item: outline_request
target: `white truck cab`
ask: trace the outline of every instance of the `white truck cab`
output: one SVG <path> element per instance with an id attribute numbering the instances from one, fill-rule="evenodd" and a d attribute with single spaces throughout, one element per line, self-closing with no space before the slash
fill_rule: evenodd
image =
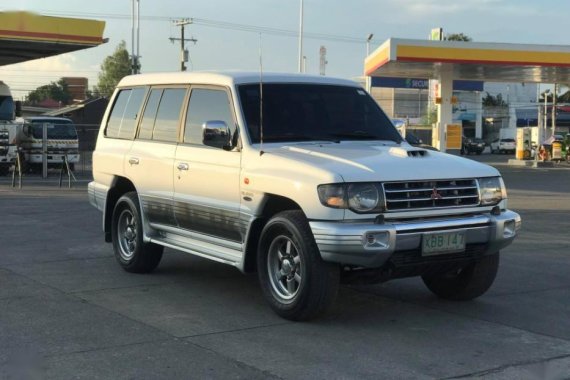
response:
<path id="1" fill-rule="evenodd" d="M 79 162 L 78 141 L 77 131 L 75 125 L 71 119 L 61 117 L 41 116 L 25 117 L 21 131 L 21 135 L 19 141 L 25 155 L 26 163 L 31 170 L 39 171 L 43 163 L 43 140 L 44 126 L 46 129 L 46 145 L 47 161 L 48 167 L 61 166 L 65 157 L 72 171 L 75 164 Z"/>
<path id="2" fill-rule="evenodd" d="M 14 102 L 11 91 L 8 85 L 1 81 L 0 82 L 0 174 L 7 174 L 10 167 L 15 163 L 17 151 L 16 149 L 17 143 L 17 137 L 20 126 L 15 120 L 19 113 L 20 102 Z"/>
<path id="3" fill-rule="evenodd" d="M 512 242 L 521 224 L 520 216 L 507 208 L 507 192 L 498 170 L 468 159 L 412 147 L 404 140 L 374 100 L 355 82 L 327 77 L 285 74 L 266 74 L 233 72 L 148 74 L 125 77 L 119 84 L 104 115 L 93 159 L 93 181 L 89 185 L 90 202 L 103 212 L 103 228 L 107 242 L 112 242 L 118 263 L 129 272 L 151 272 L 159 263 L 165 246 L 234 266 L 245 272 L 257 271 L 268 304 L 283 318 L 306 321 L 324 312 L 335 298 L 340 282 L 380 282 L 402 277 L 421 276 L 428 288 L 443 299 L 471 299 L 482 295 L 492 284 L 498 268 L 500 250 Z"/>

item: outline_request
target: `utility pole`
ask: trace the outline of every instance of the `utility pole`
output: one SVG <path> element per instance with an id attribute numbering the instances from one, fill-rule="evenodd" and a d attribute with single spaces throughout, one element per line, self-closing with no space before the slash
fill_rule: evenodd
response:
<path id="1" fill-rule="evenodd" d="M 303 73 L 303 0 L 300 0 L 300 15 L 299 36 L 299 57 L 298 67 L 299 73 Z"/>
<path id="2" fill-rule="evenodd" d="M 185 42 L 188 41 L 193 42 L 194 44 L 198 41 L 192 37 L 189 39 L 185 39 L 185 25 L 188 25 L 192 23 L 192 19 L 182 19 L 178 20 L 174 20 L 173 22 L 175 26 L 179 26 L 181 31 L 181 38 L 172 38 L 174 37 L 169 38 L 171 42 L 178 41 L 181 43 L 180 48 L 180 65 L 181 63 L 180 70 L 182 71 L 186 71 L 186 67 L 184 63 L 188 61 L 188 52 L 185 48 Z"/>

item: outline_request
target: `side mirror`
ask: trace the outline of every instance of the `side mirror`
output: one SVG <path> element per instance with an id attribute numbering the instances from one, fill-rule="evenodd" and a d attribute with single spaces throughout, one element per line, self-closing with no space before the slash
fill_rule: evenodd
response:
<path id="1" fill-rule="evenodd" d="M 203 143 L 204 145 L 223 149 L 227 150 L 231 149 L 231 132 L 225 121 L 215 120 L 210 121 L 206 121 L 202 126 L 203 132 Z"/>
<path id="2" fill-rule="evenodd" d="M 17 117 L 21 117 L 22 115 L 22 102 L 20 101 L 15 101 L 15 116 Z"/>

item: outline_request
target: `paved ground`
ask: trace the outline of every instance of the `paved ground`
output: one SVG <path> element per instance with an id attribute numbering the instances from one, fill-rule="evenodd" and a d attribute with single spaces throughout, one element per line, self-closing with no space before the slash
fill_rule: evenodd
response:
<path id="1" fill-rule="evenodd" d="M 110 246 L 102 241 L 99 213 L 88 204 L 84 189 L 54 189 L 54 183 L 44 186 L 29 179 L 21 191 L 11 191 L 5 179 L 0 180 L 0 228 L 2 239 L 0 247 L 0 378 L 114 378 L 158 379 L 163 378 L 350 378 L 397 379 L 468 378 L 501 379 L 570 378 L 570 201 L 570 166 L 552 169 L 510 168 L 502 164 L 506 156 L 486 155 L 474 158 L 493 163 L 502 171 L 509 189 L 510 206 L 521 213 L 525 224 L 517 242 L 503 252 L 500 271 L 493 289 L 475 302 L 455 303 L 438 300 L 416 279 L 394 281 L 382 285 L 342 288 L 335 308 L 328 317 L 311 323 L 291 323 L 276 317 L 264 303 L 255 276 L 244 276 L 231 267 L 169 251 L 156 272 L 150 275 L 136 275 L 123 272 L 114 261 Z"/>

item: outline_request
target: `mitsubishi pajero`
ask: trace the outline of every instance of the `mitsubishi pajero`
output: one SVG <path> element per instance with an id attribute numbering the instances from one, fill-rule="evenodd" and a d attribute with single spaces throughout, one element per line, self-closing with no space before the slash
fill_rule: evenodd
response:
<path id="1" fill-rule="evenodd" d="M 160 262 L 164 246 L 231 265 L 244 272 L 257 272 L 264 296 L 277 314 L 291 320 L 308 320 L 322 313 L 334 301 L 340 283 L 373 283 L 419 275 L 431 291 L 444 299 L 469 300 L 484 294 L 494 281 L 499 264 L 499 251 L 513 241 L 522 222 L 518 214 L 507 209 L 507 192 L 498 170 L 471 160 L 409 145 L 366 91 L 353 81 L 305 75 L 245 73 L 171 73 L 128 76 L 120 82 L 104 115 L 93 159 L 93 181 L 88 185 L 90 202 L 103 212 L 102 225 L 106 241 L 112 243 L 117 262 L 128 272 L 151 272 Z"/>

